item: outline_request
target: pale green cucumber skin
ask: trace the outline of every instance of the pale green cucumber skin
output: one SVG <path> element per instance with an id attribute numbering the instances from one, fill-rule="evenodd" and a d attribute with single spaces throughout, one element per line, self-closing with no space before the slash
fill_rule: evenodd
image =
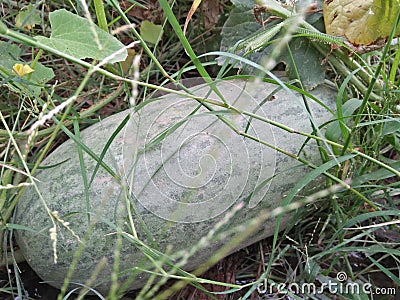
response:
<path id="1" fill-rule="evenodd" d="M 208 140 L 204 135 L 222 134 L 229 151 L 233 165 L 229 174 L 218 174 L 222 169 L 216 168 L 216 177 L 208 183 L 222 195 L 211 203 L 211 209 L 195 209 L 188 214 L 173 215 L 174 207 L 170 208 L 162 196 L 164 192 L 171 197 L 180 197 L 186 192 L 158 174 L 153 180 L 160 190 L 149 184 L 140 195 L 140 202 L 134 201 L 136 208 L 161 251 L 168 249 L 172 255 L 180 250 L 189 249 L 211 230 L 227 213 L 223 210 L 219 215 L 214 216 L 219 207 L 215 205 L 216 201 L 229 209 L 245 199 L 253 190 L 257 177 L 268 178 L 274 174 L 278 174 L 260 194 L 260 199 L 254 201 L 251 208 L 248 202 L 227 227 L 231 229 L 257 216 L 261 210 L 280 207 L 283 196 L 309 171 L 297 161 L 256 142 L 244 141 L 213 115 L 191 119 L 196 121 L 187 125 L 188 132 L 201 131 L 200 143 L 184 149 L 181 158 L 188 154 L 187 163 L 207 146 Z M 83 284 L 88 280 L 97 264 L 104 256 L 108 263 L 92 286 L 102 292 L 108 292 L 110 276 L 113 266 L 117 226 L 126 232 L 133 233 L 127 228 L 126 194 L 120 184 L 101 167 L 91 186 L 89 196 L 91 219 L 97 223 L 88 230 L 87 206 L 76 144 L 70 139 L 59 147 L 47 157 L 41 166 L 51 166 L 66 160 L 66 162 L 53 168 L 40 170 L 35 174 L 41 194 L 51 211 L 58 211 L 61 218 L 69 222 L 72 229 L 82 240 L 87 239 L 85 247 L 71 281 Z M 16 230 L 17 242 L 27 261 L 42 279 L 56 287 L 61 287 L 79 245 L 76 238 L 58 223 L 57 246 L 58 263 L 54 265 L 53 246 L 48 233 L 52 223 L 34 188 L 26 189 L 18 204 L 15 222 L 37 231 Z M 155 132 L 165 130 L 167 125 L 182 119 L 199 104 L 194 100 L 180 98 L 170 93 L 140 109 L 140 130 L 137 126 L 139 113 L 134 113 L 125 129 L 116 137 L 103 161 L 130 183 L 129 177 L 137 149 L 142 149 L 147 134 L 154 136 Z M 304 110 L 302 97 L 290 95 L 287 91 L 280 91 L 256 113 L 299 131 L 311 133 L 310 122 Z M 244 90 L 234 106 L 250 112 L 278 86 L 267 83 L 234 80 L 216 85 L 230 103 L 241 94 L 237 91 Z M 81 140 L 99 156 L 108 139 L 122 121 L 131 111 L 125 111 L 109 117 L 81 132 Z M 306 138 L 253 120 L 253 131 L 268 142 L 294 154 L 300 150 Z M 182 142 L 179 136 L 172 135 L 159 145 L 146 152 L 146 163 L 143 155 L 139 154 L 135 170 L 135 193 L 145 185 L 147 170 L 154 170 L 157 166 L 161 148 L 164 153 L 172 153 L 176 142 Z M 120 252 L 120 271 L 150 264 L 133 244 L 123 240 Z M 189 259 L 184 269 L 192 270 L 208 259 L 230 239 L 228 234 L 225 240 L 214 241 Z M 275 227 L 275 219 L 268 219 L 258 231 L 234 249 L 241 248 L 273 234 Z M 330 108 L 334 107 L 337 92 L 322 85 L 311 92 Z M 327 110 L 309 101 L 316 124 L 321 125 L 334 117 Z M 312 140 L 303 150 L 307 159 L 318 164 L 320 160 L 320 153 Z M 189 189 L 194 195 L 196 205 L 206 198 L 212 196 L 213 192 L 203 186 L 198 189 Z M 87 176 L 89 180 L 97 163 L 85 153 L 84 158 Z M 136 229 L 140 238 L 150 246 L 151 242 L 134 215 Z M 130 285 L 131 289 L 141 288 L 146 283 L 142 273 Z M 236 115 L 225 115 L 230 120 L 240 127 L 246 124 Z M 192 88 L 196 95 L 205 95 L 208 89 Z M 285 227 L 291 215 L 285 215 L 280 229 Z M 158 117 L 161 111 L 171 105 L 175 108 Z M 232 179 L 232 183 L 223 189 L 226 177 Z M 181 222 L 172 222 L 164 219 L 169 215 Z M 218 126 L 206 127 L 216 120 Z M 235 159 L 245 160 L 235 166 Z M 176 163 L 173 158 L 164 165 Z M 224 150 L 211 144 L 211 149 Z M 206 112 L 202 107 L 197 113 Z M 207 157 L 200 164 L 209 162 Z M 154 201 L 154 197 L 160 198 L 160 202 Z M 190 223 L 192 216 L 197 222 Z M 211 98 L 219 99 L 214 93 Z M 216 166 L 225 166 L 223 162 Z M 142 204 L 153 211 L 147 210 Z"/>

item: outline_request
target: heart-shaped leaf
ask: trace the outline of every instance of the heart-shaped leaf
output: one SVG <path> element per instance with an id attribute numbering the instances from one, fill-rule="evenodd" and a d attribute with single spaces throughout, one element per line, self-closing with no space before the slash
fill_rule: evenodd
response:
<path id="1" fill-rule="evenodd" d="M 79 59 L 90 58 L 97 60 L 101 60 L 115 53 L 125 46 L 114 37 L 86 19 L 70 12 L 64 9 L 60 9 L 50 13 L 49 15 L 52 32 L 50 38 L 39 36 L 36 37 L 37 40 L 48 45 L 49 46 Z M 110 63 L 124 61 L 127 55 L 126 49 L 121 53 L 116 54 L 107 61 Z"/>
<path id="2" fill-rule="evenodd" d="M 311 89 L 322 83 L 325 77 L 325 66 L 321 65 L 322 60 L 324 59 L 312 45 L 311 41 L 304 37 L 299 37 L 290 41 L 289 46 L 291 50 L 289 53 L 288 48 L 283 48 L 276 60 L 276 64 L 283 62 L 286 66 L 287 75 L 292 79 L 297 77 L 297 71 L 305 87 Z M 263 29 L 261 25 L 256 22 L 253 9 L 254 5 L 254 0 L 231 0 L 235 6 L 231 11 L 229 17 L 225 23 L 221 33 L 222 38 L 220 51 L 228 51 L 240 41 L 245 41 L 249 37 Z M 253 62 L 262 63 L 263 59 L 270 56 L 274 48 L 274 45 L 271 45 L 258 49 L 260 51 L 249 53 L 242 53 L 243 51 L 235 54 L 244 55 Z M 315 14 L 307 16 L 307 20 L 313 25 L 318 27 L 324 23 L 319 24 L 322 14 Z M 265 29 L 274 28 L 281 20 L 265 23 Z M 255 71 L 248 67 L 235 64 L 242 68 L 241 72 L 251 74 Z M 222 57 L 218 59 L 219 64 L 225 63 L 225 59 Z M 314 0 L 321 6 L 322 6 L 322 0 Z M 267 19 L 270 15 L 266 14 Z"/>
<path id="3" fill-rule="evenodd" d="M 0 79 L 8 80 L 12 74 L 18 74 L 17 70 L 18 71 L 21 67 L 18 65 L 22 65 L 22 73 L 19 74 L 19 77 L 25 77 L 22 79 L 27 79 L 27 75 L 26 71 L 29 69 L 26 66 L 33 67 L 32 62 L 25 62 L 20 59 L 21 53 L 21 49 L 17 45 L 4 42 L 0 41 L 0 68 L 8 72 L 6 73 L 0 72 Z M 54 73 L 52 69 L 44 66 L 40 63 L 36 63 L 33 71 L 29 75 L 29 80 L 27 80 L 23 83 L 19 80 L 15 80 L 13 85 L 6 84 L 16 92 L 25 91 L 29 92 L 36 96 L 40 95 L 41 91 L 41 86 L 46 83 L 54 77 Z M 25 74 L 23 68 L 25 66 Z"/>
<path id="4" fill-rule="evenodd" d="M 157 25 L 147 20 L 143 20 L 141 24 L 140 29 L 140 34 L 144 41 L 148 42 L 152 44 L 156 44 L 158 40 L 160 35 L 162 34 L 163 30 L 161 25 Z"/>
<path id="5" fill-rule="evenodd" d="M 29 30 L 36 26 L 34 25 L 40 24 L 41 20 L 40 14 L 38 10 L 36 10 L 35 6 L 31 4 L 29 4 L 29 5 L 20 10 L 18 14 L 15 19 L 15 25 L 18 27 L 22 27 L 27 30 Z"/>

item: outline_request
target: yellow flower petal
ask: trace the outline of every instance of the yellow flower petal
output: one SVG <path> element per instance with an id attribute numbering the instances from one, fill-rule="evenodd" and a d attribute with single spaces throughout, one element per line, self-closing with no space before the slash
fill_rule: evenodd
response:
<path id="1" fill-rule="evenodd" d="M 25 29 L 29 31 L 34 27 L 35 27 L 35 24 L 30 25 L 32 24 L 26 24 L 22 27 Z"/>
<path id="2" fill-rule="evenodd" d="M 22 77 L 27 74 L 32 73 L 34 70 L 28 65 L 23 65 L 18 63 L 13 66 L 13 73 L 20 77 Z"/>

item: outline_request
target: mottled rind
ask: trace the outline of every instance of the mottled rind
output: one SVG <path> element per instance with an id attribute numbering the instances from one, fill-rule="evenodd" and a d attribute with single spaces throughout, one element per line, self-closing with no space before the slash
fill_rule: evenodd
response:
<path id="1" fill-rule="evenodd" d="M 149 101 L 142 109 L 132 115 L 127 125 L 116 137 L 103 160 L 112 170 L 122 178 L 122 185 L 101 167 L 96 174 L 87 195 L 85 194 L 77 147 L 73 141 L 67 141 L 47 157 L 42 166 L 56 166 L 38 171 L 35 176 L 38 180 L 38 187 L 50 210 L 59 212 L 59 216 L 83 239 L 88 239 L 71 282 L 85 283 L 91 275 L 96 265 L 104 256 L 108 263 L 92 286 L 104 292 L 108 290 L 114 254 L 117 227 L 127 232 L 132 232 L 127 226 L 126 199 L 134 206 L 133 217 L 139 238 L 150 246 L 173 254 L 180 250 L 189 250 L 223 218 L 228 210 L 241 201 L 246 203 L 225 229 L 231 229 L 258 215 L 261 209 L 271 209 L 280 205 L 283 197 L 307 171 L 298 161 L 249 139 L 236 135 L 232 129 L 218 119 L 218 114 L 210 114 L 194 100 L 181 98 L 174 95 L 167 95 L 154 102 Z M 17 208 L 16 222 L 37 232 L 22 230 L 16 232 L 17 242 L 28 262 L 43 280 L 57 287 L 62 285 L 79 244 L 74 236 L 58 223 L 57 245 L 58 263 L 54 265 L 52 243 L 49 237 L 49 230 L 52 224 L 34 188 L 26 188 Z M 239 109 L 248 111 L 301 131 L 311 132 L 310 120 L 301 97 L 282 90 L 271 96 L 277 85 L 234 80 L 217 84 L 227 102 Z M 305 138 L 274 127 L 255 119 L 247 119 L 239 114 L 226 114 L 221 114 L 232 126 L 293 154 L 297 154 L 300 150 L 312 162 L 319 163 L 319 151 L 312 141 L 302 148 Z M 81 132 L 82 142 L 99 156 L 108 139 L 130 111 L 123 111 Z M 135 245 L 123 240 L 120 255 L 120 271 L 133 269 L 138 266 L 152 269 L 151 263 L 145 258 Z M 223 245 L 230 241 L 228 233 L 224 240 L 214 241 L 191 257 L 184 268 L 190 270 L 204 262 Z M 270 219 L 242 244 L 234 248 L 240 248 L 273 234 L 276 220 Z M 316 124 L 322 124 L 333 117 L 327 110 L 310 100 L 309 104 Z M 317 87 L 312 93 L 330 107 L 334 106 L 335 92 L 325 87 Z M 96 161 L 83 154 L 88 181 L 96 167 Z M 129 287 L 133 289 L 142 287 L 145 282 L 143 274 L 138 275 Z M 208 87 L 196 87 L 191 89 L 196 95 L 207 96 Z M 161 133 L 165 135 L 163 143 L 153 143 Z M 90 213 L 93 226 L 89 225 L 86 211 Z M 286 215 L 282 224 L 283 229 L 291 215 Z M 219 100 L 213 92 L 208 98 Z M 214 105 L 214 110 L 223 110 Z M 165 130 L 175 125 L 174 130 Z M 254 193 L 256 186 L 262 187 Z M 247 198 L 253 192 L 253 198 Z"/>

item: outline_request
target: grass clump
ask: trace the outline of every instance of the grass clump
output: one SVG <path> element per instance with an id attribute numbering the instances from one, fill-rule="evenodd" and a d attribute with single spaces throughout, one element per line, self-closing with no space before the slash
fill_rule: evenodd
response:
<path id="1" fill-rule="evenodd" d="M 336 296 L 346 299 L 370 298 L 370 292 L 381 293 L 383 299 L 394 299 L 394 295 L 400 293 L 398 272 L 400 235 L 399 220 L 399 140 L 400 126 L 399 69 L 400 47 L 393 40 L 394 30 L 384 48 L 349 58 L 345 52 L 330 52 L 325 44 L 316 47 L 326 54 L 330 68 L 327 80 L 338 89 L 336 118 L 329 124 L 326 134 L 321 136 L 316 128 L 308 137 L 321 143 L 321 154 L 324 164 L 310 169 L 305 181 L 297 186 L 303 188 L 312 176 L 325 175 L 326 187 L 303 201 L 293 202 L 294 191 L 288 195 L 285 207 L 268 213 L 278 215 L 287 210 L 296 210 L 295 222 L 283 232 L 256 244 L 219 262 L 218 267 L 205 272 L 205 267 L 190 274 L 181 269 L 190 256 L 218 236 L 218 227 L 186 253 L 177 253 L 174 260 L 138 239 L 132 219 L 128 232 L 116 227 L 117 241 L 128 240 L 156 265 L 167 265 L 168 273 L 161 266 L 157 273 L 149 271 L 149 283 L 141 290 L 124 296 L 139 299 L 261 299 L 276 297 L 284 299 L 319 299 Z M 168 82 L 178 85 L 181 78 L 199 76 L 207 83 L 212 83 L 212 77 L 242 77 L 227 61 L 219 67 L 213 58 L 218 55 L 252 66 L 260 77 L 270 77 L 269 62 L 253 62 L 250 53 L 243 56 L 225 51 L 214 52 L 206 47 L 214 37 L 218 22 L 203 32 L 210 17 L 203 12 L 202 18 L 194 18 L 185 36 L 181 28 L 191 4 L 162 1 L 101 1 L 72 3 L 53 1 L 50 5 L 40 1 L 29 3 L 3 1 L 0 31 L 0 72 L 2 88 L 0 92 L 0 166 L 1 180 L 0 203 L 3 268 L 13 268 L 1 290 L 4 295 L 23 299 L 27 293 L 17 267 L 20 259 L 13 237 L 13 230 L 28 230 L 14 223 L 12 217 L 24 187 L 35 185 L 35 174 L 44 158 L 71 135 L 107 116 L 136 105 L 155 90 L 185 95 L 188 90 L 174 91 L 164 86 Z M 112 32 L 126 47 L 128 60 L 112 64 L 108 59 L 92 60 L 73 56 L 33 37 L 50 35 L 48 13 L 62 8 L 90 19 L 103 30 Z M 126 287 L 120 286 L 117 279 L 119 271 L 117 262 L 113 267 L 112 287 L 109 295 L 102 295 L 89 287 L 81 289 L 78 298 L 123 299 Z M 162 25 L 155 44 L 144 41 L 136 25 L 145 20 Z M 296 33 L 288 30 L 287 34 L 266 42 L 277 50 L 288 45 L 287 39 L 295 38 Z M 307 95 L 301 76 L 295 69 L 291 88 Z M 19 73 L 12 69 L 17 61 L 34 69 L 34 73 Z M 265 214 L 253 220 L 243 232 L 263 223 L 271 215 Z M 58 299 L 76 298 L 64 288 L 58 295 Z M 54 224 L 68 226 L 56 219 L 42 200 Z M 102 261 L 88 282 L 93 282 L 103 266 Z M 218 8 L 228 10 L 231 4 L 220 0 Z M 150 17 L 141 8 L 151 6 L 155 14 Z M 226 254 L 222 251 L 210 261 L 210 266 Z M 115 247 L 114 258 L 118 263 L 120 244 Z M 328 283 L 345 289 L 327 290 Z M 301 69 L 293 55 L 293 66 Z M 216 9 L 210 1 L 203 1 L 208 5 Z M 86 296 L 90 290 L 96 296 Z M 322 145 L 328 146 L 329 151 L 323 149 Z"/>

